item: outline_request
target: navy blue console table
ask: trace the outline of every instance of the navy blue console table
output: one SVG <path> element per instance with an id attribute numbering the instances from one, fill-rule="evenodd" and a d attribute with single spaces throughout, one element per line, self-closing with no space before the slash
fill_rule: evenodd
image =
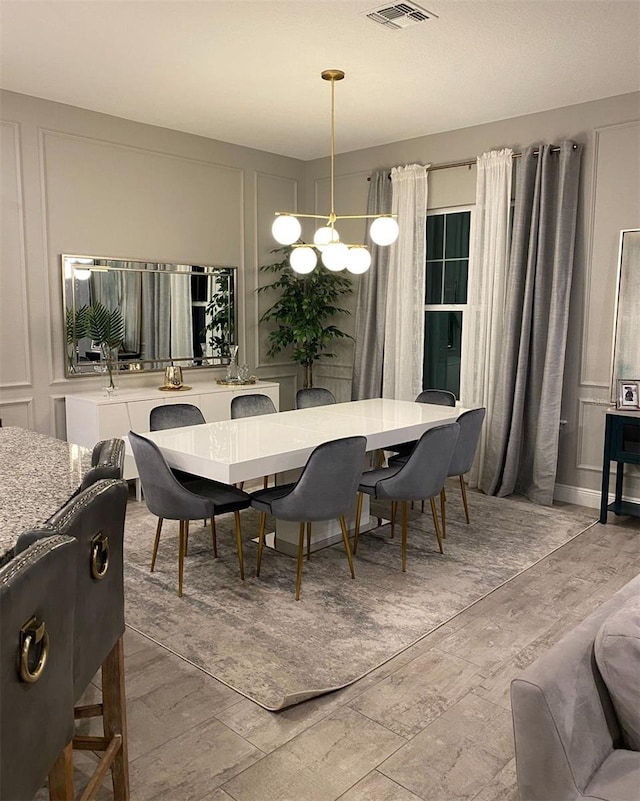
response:
<path id="1" fill-rule="evenodd" d="M 606 412 L 606 420 L 601 493 L 600 522 L 606 523 L 609 509 L 618 515 L 627 515 L 640 516 L 640 504 L 622 500 L 624 464 L 640 464 L 640 411 L 624 411 L 612 409 Z M 611 461 L 617 462 L 615 498 L 612 504 L 608 504 L 609 485 Z"/>

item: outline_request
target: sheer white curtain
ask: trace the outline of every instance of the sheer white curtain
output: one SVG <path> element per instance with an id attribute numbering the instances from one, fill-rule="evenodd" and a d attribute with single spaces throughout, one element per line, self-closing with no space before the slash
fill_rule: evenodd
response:
<path id="1" fill-rule="evenodd" d="M 487 152 L 477 159 L 476 207 L 470 257 L 470 283 L 468 293 L 468 307 L 463 328 L 463 349 L 464 359 L 461 385 L 463 406 L 486 406 L 487 414 L 476 453 L 476 459 L 468 478 L 470 487 L 478 487 L 485 465 L 487 437 L 493 412 L 497 373 L 503 337 L 505 294 L 510 245 L 510 210 L 512 175 L 512 149 Z"/>
<path id="2" fill-rule="evenodd" d="M 392 188 L 392 213 L 397 214 L 400 231 L 398 240 L 391 246 L 387 294 L 382 397 L 413 401 L 422 388 L 424 337 L 425 257 L 425 228 L 427 204 L 427 168 L 422 165 L 414 164 L 401 167 L 394 167 L 391 172 Z"/>

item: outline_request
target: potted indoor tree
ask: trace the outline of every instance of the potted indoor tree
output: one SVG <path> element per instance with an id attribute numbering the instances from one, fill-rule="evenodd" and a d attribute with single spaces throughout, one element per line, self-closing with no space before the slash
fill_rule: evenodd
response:
<path id="1" fill-rule="evenodd" d="M 338 305 L 340 298 L 351 293 L 353 289 L 350 279 L 341 274 L 318 267 L 312 273 L 301 275 L 294 272 L 289 264 L 290 245 L 272 250 L 280 259 L 271 264 L 262 266 L 259 270 L 277 275 L 275 282 L 259 288 L 259 292 L 276 291 L 280 293 L 274 304 L 261 316 L 260 321 L 272 321 L 276 327 L 268 335 L 270 345 L 268 356 L 274 356 L 289 346 L 293 348 L 292 357 L 295 362 L 304 367 L 304 388 L 313 387 L 313 365 L 319 358 L 331 358 L 337 355 L 327 349 L 334 340 L 351 336 L 335 326 L 333 320 L 339 315 L 351 313 Z"/>

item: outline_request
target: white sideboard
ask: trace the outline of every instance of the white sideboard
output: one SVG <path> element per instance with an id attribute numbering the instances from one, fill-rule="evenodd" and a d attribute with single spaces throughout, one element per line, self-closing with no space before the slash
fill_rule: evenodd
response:
<path id="1" fill-rule="evenodd" d="M 65 396 L 67 437 L 68 442 L 92 448 L 98 441 L 115 437 L 123 437 L 131 430 L 141 434 L 149 431 L 149 418 L 151 410 L 158 405 L 173 403 L 190 403 L 200 408 L 207 422 L 214 422 L 229 419 L 231 399 L 236 395 L 258 393 L 268 395 L 279 410 L 279 383 L 260 381 L 250 385 L 234 386 L 221 385 L 214 382 L 195 385 L 190 390 L 169 392 L 153 388 L 128 389 L 118 390 L 112 397 L 108 397 L 105 390 Z M 133 457 L 125 456 L 124 479 L 136 479 L 138 475 Z"/>

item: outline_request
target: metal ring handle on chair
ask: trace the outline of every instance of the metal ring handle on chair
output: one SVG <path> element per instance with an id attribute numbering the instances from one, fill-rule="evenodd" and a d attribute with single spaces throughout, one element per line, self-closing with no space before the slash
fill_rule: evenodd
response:
<path id="1" fill-rule="evenodd" d="M 34 618 L 21 629 L 21 634 L 23 638 L 19 656 L 19 673 L 22 680 L 28 683 L 34 683 L 40 678 L 45 668 L 49 651 L 49 636 L 44 622 L 38 624 Z M 32 671 L 29 665 L 29 655 L 32 645 L 41 642 L 39 659 Z"/>
<path id="2" fill-rule="evenodd" d="M 109 550 L 109 537 L 98 533 L 92 540 L 91 553 L 91 574 L 94 579 L 99 580 L 104 578 L 108 570 L 110 557 Z M 99 557 L 102 557 L 102 563 L 101 565 Z"/>

